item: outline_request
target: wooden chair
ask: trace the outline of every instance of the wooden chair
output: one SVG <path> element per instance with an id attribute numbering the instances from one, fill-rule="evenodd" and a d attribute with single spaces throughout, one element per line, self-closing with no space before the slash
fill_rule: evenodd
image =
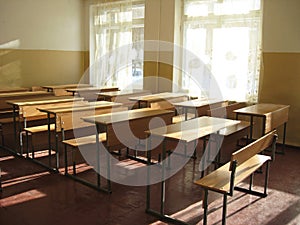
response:
<path id="1" fill-rule="evenodd" d="M 231 154 L 231 161 L 211 173 L 200 179 L 194 182 L 197 186 L 198 185 L 204 189 L 204 196 L 203 203 L 204 213 L 203 224 L 206 225 L 207 223 L 208 195 L 208 191 L 211 191 L 219 193 L 223 195 L 223 207 L 222 224 L 225 225 L 226 221 L 227 200 L 227 196 L 233 196 L 233 191 L 236 190 L 262 197 L 267 197 L 267 191 L 269 171 L 269 163 L 275 156 L 276 141 L 277 137 L 276 131 L 272 131 L 254 142 Z M 252 190 L 253 175 L 255 171 L 262 167 L 266 163 L 264 191 L 260 192 Z M 243 181 L 250 176 L 250 182 L 249 189 L 238 187 L 237 185 Z M 270 146 L 272 146 L 272 156 L 258 154 Z"/>

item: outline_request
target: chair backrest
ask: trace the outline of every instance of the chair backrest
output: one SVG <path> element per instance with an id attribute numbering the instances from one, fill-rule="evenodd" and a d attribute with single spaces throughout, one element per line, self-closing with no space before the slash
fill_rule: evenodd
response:
<path id="1" fill-rule="evenodd" d="M 240 165 L 255 155 L 261 152 L 273 144 L 274 145 L 276 144 L 277 135 L 275 130 L 265 135 L 253 142 L 249 144 L 237 151 L 233 153 L 232 153 L 231 157 L 230 166 L 230 170 L 234 169 L 233 168 L 233 164 L 235 161 L 238 167 Z M 275 146 L 274 146 L 272 150 L 273 152 L 272 156 L 274 156 L 275 150 Z"/>

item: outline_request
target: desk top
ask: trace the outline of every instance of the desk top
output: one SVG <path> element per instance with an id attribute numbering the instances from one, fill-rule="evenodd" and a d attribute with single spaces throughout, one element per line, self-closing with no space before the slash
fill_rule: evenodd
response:
<path id="1" fill-rule="evenodd" d="M 111 91 L 109 92 L 115 91 L 119 91 L 119 88 L 117 87 L 82 87 L 80 88 L 74 88 L 66 89 L 67 92 L 77 93 L 84 92 L 102 92 L 102 91 L 106 92 Z"/>
<path id="2" fill-rule="evenodd" d="M 135 94 L 140 94 L 147 93 L 148 95 L 149 91 L 147 90 L 124 90 L 122 91 L 116 91 L 108 92 L 104 92 L 96 93 L 100 96 L 114 97 L 119 96 L 123 96 Z"/>
<path id="3" fill-rule="evenodd" d="M 76 88 L 85 87 L 90 87 L 93 85 L 87 84 L 66 84 L 62 85 L 49 85 L 43 86 L 41 87 L 49 90 L 58 89 Z"/>
<path id="4" fill-rule="evenodd" d="M 16 92 L 20 92 L 29 91 L 29 88 L 19 87 L 7 87 L 5 88 L 0 88 L 0 93 L 5 93 Z"/>
<path id="5" fill-rule="evenodd" d="M 98 101 L 96 102 L 83 102 L 80 104 L 75 104 L 69 107 L 64 107 L 66 106 L 60 107 L 50 108 L 46 107 L 38 108 L 39 111 L 52 114 L 64 113 L 73 112 L 85 111 L 99 109 L 104 109 L 122 106 L 122 105 L 123 104 L 119 103 L 104 101 Z"/>
<path id="6" fill-rule="evenodd" d="M 144 118 L 169 114 L 174 114 L 174 111 L 169 110 L 165 110 L 146 108 L 142 108 L 144 109 L 137 109 L 119 112 L 114 112 L 96 116 L 86 117 L 82 118 L 83 120 L 87 122 L 105 125 L 114 124 L 112 123 L 122 122 Z"/>
<path id="7" fill-rule="evenodd" d="M 223 102 L 225 100 L 209 99 L 204 98 L 202 99 L 198 99 L 186 101 L 175 103 L 173 103 L 173 105 L 179 107 L 194 108 L 198 108 L 212 104 L 219 103 Z"/>
<path id="8" fill-rule="evenodd" d="M 254 105 L 234 110 L 235 113 L 246 115 L 265 116 L 268 114 L 275 112 L 275 111 L 285 109 L 291 107 L 288 105 L 272 104 L 264 103 L 260 103 Z"/>
<path id="9" fill-rule="evenodd" d="M 204 116 L 197 118 L 166 126 L 146 131 L 146 133 L 156 136 L 163 137 L 174 140 L 188 142 L 193 141 L 199 139 L 216 132 L 224 128 L 240 123 L 242 121 L 219 118 Z"/>
<path id="10" fill-rule="evenodd" d="M 174 98 L 183 97 L 189 97 L 186 94 L 182 93 L 181 93 L 163 92 L 161 93 L 153 94 L 141 96 L 132 97 L 128 98 L 133 101 L 142 101 L 153 102 L 157 101 L 170 99 Z"/>
<path id="11" fill-rule="evenodd" d="M 0 93 L 0 98 L 8 98 L 21 97 L 25 96 L 23 97 L 32 96 L 37 96 L 44 95 L 53 96 L 53 94 L 45 91 L 24 91 L 22 92 L 14 92 L 4 93 Z"/>
<path id="12" fill-rule="evenodd" d="M 36 105 L 43 104 L 60 103 L 74 101 L 82 101 L 83 99 L 84 98 L 79 98 L 72 96 L 56 96 L 44 97 L 45 96 L 38 98 L 25 99 L 11 100 L 5 101 L 9 104 L 19 106 L 23 106 Z"/>

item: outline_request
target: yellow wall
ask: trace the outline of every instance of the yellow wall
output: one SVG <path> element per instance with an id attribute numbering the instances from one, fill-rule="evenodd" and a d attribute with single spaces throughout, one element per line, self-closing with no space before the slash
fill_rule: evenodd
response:
<path id="1" fill-rule="evenodd" d="M 144 66 L 144 75 L 146 78 L 144 81 L 144 88 L 153 92 L 153 93 L 157 92 L 172 91 L 173 67 L 173 50 L 169 44 L 174 42 L 174 26 L 175 4 L 180 1 L 166 0 L 146 0 L 145 3 L 145 35 L 144 33 L 146 43 L 145 43 Z M 155 81 L 155 77 L 163 78 Z M 150 77 L 151 83 L 146 79 Z M 151 43 L 147 43 L 150 39 Z"/>
<path id="2" fill-rule="evenodd" d="M 300 112 L 300 93 L 299 89 L 300 85 L 300 28 L 299 24 L 300 18 L 300 0 L 264 0 L 263 37 L 263 53 L 262 76 L 260 85 L 259 100 L 261 102 L 266 102 L 282 104 L 289 104 L 290 108 L 289 121 L 287 127 L 287 144 L 296 146 L 300 146 L 300 122 L 299 118 Z M 278 131 L 280 136 L 282 129 Z"/>
<path id="3" fill-rule="evenodd" d="M 78 83 L 85 69 L 85 52 L 75 51 L 65 51 L 43 50 L 0 50 L 0 86 L 5 87 L 12 87 L 19 86 L 28 87 L 55 84 Z"/>
<path id="4" fill-rule="evenodd" d="M 260 102 L 276 103 L 281 104 L 286 104 L 290 105 L 289 121 L 287 127 L 287 143 L 296 146 L 300 146 L 300 121 L 299 117 L 300 113 L 300 93 L 299 89 L 300 85 L 300 53 L 264 53 L 263 55 L 264 73 L 261 85 Z M 279 133 L 281 137 L 282 130 L 280 128 Z"/>
<path id="5" fill-rule="evenodd" d="M 31 0 L 0 0 L 0 28 L 1 32 L 0 39 L 0 86 L 4 87 L 15 86 L 22 86 L 26 87 L 55 84 L 78 83 L 84 72 L 88 62 L 87 57 L 87 47 L 85 44 L 85 37 L 83 17 L 84 13 L 83 0 L 53 0 L 49 1 Z"/>

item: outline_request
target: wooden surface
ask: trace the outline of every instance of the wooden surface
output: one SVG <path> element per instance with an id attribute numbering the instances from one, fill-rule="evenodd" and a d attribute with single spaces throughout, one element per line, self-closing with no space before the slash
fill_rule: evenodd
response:
<path id="1" fill-rule="evenodd" d="M 235 115 L 234 110 L 235 110 L 246 107 L 246 103 L 244 102 L 237 102 L 235 103 L 229 104 L 226 106 L 214 108 L 207 111 L 207 115 L 210 116 L 224 118 L 235 119 Z"/>
<path id="2" fill-rule="evenodd" d="M 27 99 L 13 100 L 7 101 L 7 103 L 15 106 L 19 111 L 19 117 L 22 118 L 26 118 L 39 116 L 43 116 L 44 114 L 39 111 L 38 108 L 41 107 L 55 108 L 56 107 L 65 107 L 71 105 L 75 102 L 77 101 L 81 102 L 83 98 L 76 98 L 69 96 L 61 97 L 57 97 L 54 96 L 50 97 L 44 97 L 31 99 Z"/>
<path id="3" fill-rule="evenodd" d="M 29 91 L 29 88 L 21 87 L 3 87 L 1 88 L 0 89 L 0 93 L 7 93 L 16 92 L 20 92 Z"/>
<path id="4" fill-rule="evenodd" d="M 71 96 L 51 96 L 47 97 L 40 97 L 28 99 L 26 98 L 14 100 L 8 100 L 7 103 L 13 105 L 19 106 L 23 106 L 28 105 L 26 106 L 33 105 L 37 105 L 55 103 L 65 102 L 74 101 L 80 101 L 84 99 L 82 98 L 78 98 Z"/>
<path id="5" fill-rule="evenodd" d="M 237 166 L 241 165 L 244 162 L 253 156 L 261 152 L 271 145 L 274 139 L 274 135 L 276 134 L 276 131 L 273 131 L 260 138 L 254 142 L 251 143 L 247 145 L 241 149 L 233 153 L 232 152 L 231 162 L 235 160 L 237 161 Z"/>
<path id="6" fill-rule="evenodd" d="M 75 88 L 86 87 L 90 87 L 93 85 L 87 84 L 66 84 L 62 85 L 51 85 L 41 86 L 44 88 L 48 90 L 49 91 L 53 91 L 55 89 L 66 89 Z"/>
<path id="7" fill-rule="evenodd" d="M 287 105 L 273 104 L 260 103 L 254 105 L 242 108 L 233 111 L 236 113 L 247 115 L 264 116 L 268 114 L 272 113 L 278 110 L 281 110 L 285 108 L 289 108 L 291 106 Z"/>
<path id="8" fill-rule="evenodd" d="M 223 106 L 228 104 L 228 101 L 219 100 L 215 99 L 194 99 L 196 100 L 192 100 L 175 103 L 173 105 L 178 108 L 182 108 L 186 111 L 184 112 L 189 112 L 189 110 L 192 110 L 192 113 L 196 114 L 195 117 L 198 117 L 207 115 L 207 111 L 211 109 Z"/>
<path id="9" fill-rule="evenodd" d="M 98 96 L 108 97 L 112 97 L 123 96 L 123 95 L 127 96 L 139 94 L 143 94 L 143 93 L 147 94 L 150 92 L 147 90 L 122 90 L 124 91 L 119 91 L 103 92 L 98 93 L 97 92 Z"/>
<path id="10" fill-rule="evenodd" d="M 110 92 L 119 91 L 119 88 L 117 87 L 99 87 L 101 88 L 97 87 L 84 87 L 82 88 L 76 88 L 66 89 L 67 92 L 70 92 L 74 94 L 76 93 L 80 94 L 81 93 L 94 92 L 92 93 L 103 92 Z"/>
<path id="11" fill-rule="evenodd" d="M 198 180 L 194 183 L 208 189 L 223 193 L 230 193 L 230 186 L 232 163 L 236 160 L 237 164 L 233 186 L 235 186 L 244 180 L 248 177 L 263 165 L 266 161 L 271 160 L 271 157 L 269 156 L 258 154 L 270 146 L 271 146 L 274 140 L 276 132 L 273 131 L 250 144 L 233 153 L 232 154 L 230 162 L 221 167 L 204 177 Z"/>
<path id="12" fill-rule="evenodd" d="M 265 117 L 266 119 L 264 134 L 274 129 L 287 122 L 288 120 L 289 109 L 290 107 L 289 105 L 273 104 L 259 103 L 261 104 L 258 104 L 239 109 L 233 111 L 239 115 L 245 115 L 254 116 Z"/>
<path id="13" fill-rule="evenodd" d="M 139 143 L 139 140 L 146 138 L 145 131 L 149 129 L 149 125 L 152 121 L 153 118 L 159 118 L 159 122 L 150 124 L 153 127 L 158 127 L 162 125 L 161 121 L 163 121 L 163 124 L 171 124 L 174 111 L 166 110 L 159 110 L 147 108 L 141 109 L 136 109 L 123 112 L 115 112 L 97 116 L 81 118 L 85 121 L 93 124 L 97 124 L 98 127 L 103 130 L 106 130 L 107 136 L 106 146 L 118 148 L 126 146 L 134 146 Z"/>
<path id="14" fill-rule="evenodd" d="M 130 97 L 129 99 L 133 101 L 141 101 L 151 103 L 151 102 L 155 102 L 159 101 L 172 99 L 175 98 L 184 97 L 188 98 L 187 94 L 180 93 L 164 92 L 162 93 L 153 94 L 141 96 Z"/>
<path id="15" fill-rule="evenodd" d="M 198 108 L 204 106 L 213 104 L 217 103 L 221 103 L 225 102 L 223 100 L 211 99 L 197 99 L 193 100 L 185 101 L 182 102 L 174 103 L 174 106 L 190 108 Z"/>
<path id="16" fill-rule="evenodd" d="M 51 93 L 43 91 L 38 91 L 34 92 L 28 91 L 24 91 L 26 92 L 18 92 L 4 93 L 0 93 L 0 109 L 11 109 L 12 107 L 11 105 L 7 104 L 7 101 L 21 99 L 30 99 L 45 96 L 53 96 L 53 93 Z"/>
<path id="17" fill-rule="evenodd" d="M 164 137 L 170 139 L 181 141 L 189 142 L 204 137 L 208 135 L 216 132 L 226 127 L 234 125 L 240 123 L 240 121 L 227 119 L 210 117 L 206 116 L 200 117 L 185 121 L 159 128 L 149 130 L 146 133 L 156 136 Z"/>
<path id="18" fill-rule="evenodd" d="M 158 116 L 165 114 L 174 114 L 174 112 L 170 110 L 161 110 L 157 109 L 143 108 L 144 109 L 140 109 L 130 110 L 122 112 L 110 113 L 102 115 L 89 117 L 81 118 L 87 122 L 93 123 L 106 125 L 114 123 L 122 122 L 132 120 L 149 117 Z"/>
<path id="19" fill-rule="evenodd" d="M 119 103 L 108 102 L 102 101 L 101 102 L 89 103 L 85 103 L 85 105 L 74 107 L 48 108 L 38 108 L 39 111 L 55 116 L 56 130 L 58 132 L 62 130 L 60 129 L 69 130 L 91 126 L 92 124 L 84 121 L 80 118 L 104 114 L 112 112 L 117 112 L 127 110 L 127 108 L 121 106 L 123 105 Z"/>
<path id="20" fill-rule="evenodd" d="M 72 139 L 64 140 L 63 143 L 70 146 L 74 147 L 78 147 L 83 145 L 94 144 L 96 143 L 96 136 L 94 135 L 88 135 L 90 136 L 85 136 Z M 104 142 L 106 141 L 106 133 L 99 133 L 98 136 L 99 141 L 103 143 Z"/>
<path id="21" fill-rule="evenodd" d="M 218 192 L 225 193 L 223 194 L 229 193 L 230 189 L 230 181 L 231 171 L 229 170 L 230 166 L 230 162 L 228 162 L 228 163 L 207 175 L 201 179 L 194 182 L 196 184 L 202 187 Z M 236 173 L 234 185 L 237 185 L 248 177 L 258 169 L 268 160 L 270 160 L 270 156 L 260 155 L 255 155 L 247 160 L 236 169 Z"/>

